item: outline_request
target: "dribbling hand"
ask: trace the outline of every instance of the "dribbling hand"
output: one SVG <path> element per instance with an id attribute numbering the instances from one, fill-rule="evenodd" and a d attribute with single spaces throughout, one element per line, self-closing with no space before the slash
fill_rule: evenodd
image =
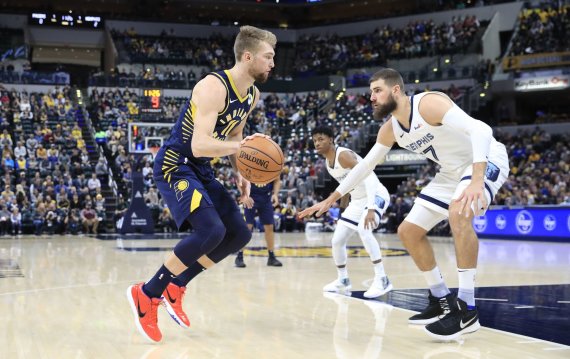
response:
<path id="1" fill-rule="evenodd" d="M 251 140 L 256 137 L 263 137 L 269 139 L 271 139 L 270 136 L 263 134 L 259 133 L 255 133 L 255 134 L 247 136 L 248 137 L 243 138 L 241 142 L 240 141 L 240 146 L 244 145 L 247 141 Z"/>

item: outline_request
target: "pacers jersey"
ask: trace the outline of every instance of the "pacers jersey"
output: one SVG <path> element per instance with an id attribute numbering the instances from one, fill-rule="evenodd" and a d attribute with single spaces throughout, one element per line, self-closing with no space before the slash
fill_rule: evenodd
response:
<path id="1" fill-rule="evenodd" d="M 449 98 L 445 94 L 438 92 L 424 92 L 410 98 L 412 111 L 410 117 L 410 125 L 409 129 L 404 128 L 395 117 L 391 117 L 394 135 L 399 146 L 415 153 L 422 154 L 427 158 L 435 162 L 441 166 L 441 172 L 461 173 L 465 167 L 472 165 L 473 159 L 473 151 L 470 137 L 465 133 L 457 131 L 450 127 L 445 125 L 437 126 L 432 126 L 425 121 L 420 114 L 418 109 L 421 98 L 429 93 L 441 95 Z M 502 145 L 493 138 L 491 144 L 490 155 L 498 149 Z"/>
<path id="2" fill-rule="evenodd" d="M 262 199 L 271 197 L 273 193 L 273 182 L 264 185 L 263 184 L 259 184 L 251 183 L 251 189 L 250 194 L 252 198 L 257 199 Z"/>
<path id="3" fill-rule="evenodd" d="M 252 108 L 256 94 L 255 86 L 251 86 L 244 97 L 241 97 L 228 70 L 218 71 L 208 74 L 216 77 L 223 83 L 227 90 L 225 105 L 222 111 L 218 113 L 217 120 L 212 135 L 215 139 L 223 141 L 228 137 L 230 133 L 244 121 Z M 214 175 L 207 172 L 212 172 L 209 162 L 212 158 L 202 157 L 197 158 L 193 155 L 191 144 L 193 135 L 196 107 L 191 98 L 183 108 L 177 121 L 171 130 L 170 137 L 165 141 L 164 145 L 167 149 L 171 161 L 180 160 L 180 157 L 185 157 L 191 166 L 199 170 L 199 174 L 203 177 L 211 177 Z"/>
<path id="4" fill-rule="evenodd" d="M 345 151 L 353 151 L 347 148 L 338 146 L 336 150 L 334 162 L 332 168 L 326 160 L 327 171 L 337 182 L 341 183 L 351 170 L 351 168 L 343 168 L 340 164 L 338 159 L 340 154 Z M 363 199 L 367 197 L 364 181 L 362 181 L 350 192 L 351 196 L 351 200 Z M 380 181 L 373 171 L 369 176 L 373 177 L 376 183 L 377 188 L 376 192 L 383 198 L 388 199 L 390 198 L 387 190 L 380 182 Z M 354 153 L 357 157 L 357 161 L 360 162 L 362 159 L 358 154 Z"/>

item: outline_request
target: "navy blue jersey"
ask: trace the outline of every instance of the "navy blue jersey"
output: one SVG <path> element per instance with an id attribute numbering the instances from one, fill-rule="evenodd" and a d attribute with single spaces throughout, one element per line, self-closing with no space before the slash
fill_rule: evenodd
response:
<path id="1" fill-rule="evenodd" d="M 214 72 L 208 74 L 216 77 L 223 83 L 227 90 L 226 100 L 224 109 L 219 113 L 217 119 L 212 136 L 219 140 L 224 141 L 234 128 L 238 126 L 245 120 L 251 109 L 255 100 L 256 93 L 254 85 L 247 89 L 247 94 L 243 97 L 241 97 L 228 70 Z M 164 142 L 164 146 L 170 150 L 170 153 L 175 153 L 174 157 L 183 157 L 187 158 L 188 164 L 193 167 L 201 178 L 209 180 L 213 178 L 213 172 L 209 163 L 212 158 L 202 157 L 196 158 L 192 152 L 191 144 L 194 128 L 194 123 L 196 107 L 191 98 L 183 108 L 176 123 L 173 127 L 169 138 Z"/>
<path id="2" fill-rule="evenodd" d="M 256 198 L 261 198 L 270 197 L 273 193 L 273 182 L 264 185 L 263 184 L 259 184 L 251 183 L 251 187 L 250 196 L 255 199 Z"/>

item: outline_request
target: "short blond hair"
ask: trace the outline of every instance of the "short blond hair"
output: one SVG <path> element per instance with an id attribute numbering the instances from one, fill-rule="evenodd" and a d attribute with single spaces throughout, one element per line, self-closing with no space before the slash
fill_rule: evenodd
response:
<path id="1" fill-rule="evenodd" d="M 234 44 L 234 51 L 235 57 L 237 62 L 241 61 L 241 58 L 245 51 L 249 51 L 253 53 L 257 51 L 260 42 L 266 42 L 274 48 L 275 48 L 277 41 L 276 35 L 269 31 L 257 28 L 252 26 L 247 25 L 241 27 Z"/>

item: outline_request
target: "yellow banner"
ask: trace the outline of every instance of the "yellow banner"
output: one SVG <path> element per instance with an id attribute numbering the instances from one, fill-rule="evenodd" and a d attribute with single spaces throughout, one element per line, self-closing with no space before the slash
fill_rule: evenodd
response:
<path id="1" fill-rule="evenodd" d="M 566 65 L 570 65 L 570 52 L 557 52 L 555 53 L 544 53 L 536 54 L 505 57 L 503 60 L 503 70 L 513 70 L 535 68 L 542 68 Z"/>

